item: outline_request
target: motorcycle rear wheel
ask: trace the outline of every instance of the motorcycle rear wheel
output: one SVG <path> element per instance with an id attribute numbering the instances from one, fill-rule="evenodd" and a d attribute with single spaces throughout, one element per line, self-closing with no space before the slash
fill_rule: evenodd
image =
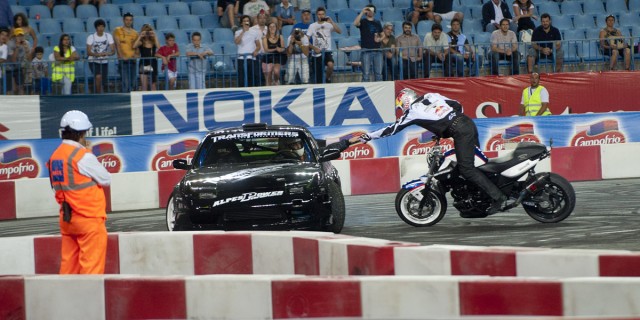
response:
<path id="1" fill-rule="evenodd" d="M 421 211 L 419 211 L 420 200 L 419 200 L 408 190 L 403 189 L 398 192 L 395 200 L 396 210 L 399 217 L 406 223 L 413 226 L 418 227 L 432 226 L 439 222 L 445 215 L 447 208 L 447 201 L 445 196 L 433 190 L 429 190 L 426 194 L 427 200 Z"/>
<path id="2" fill-rule="evenodd" d="M 544 223 L 556 223 L 568 218 L 575 208 L 576 201 L 575 192 L 572 186 L 566 179 L 559 175 L 554 173 L 549 173 L 549 180 L 540 188 L 534 193 L 523 201 L 522 205 L 527 214 L 535 220 Z"/>

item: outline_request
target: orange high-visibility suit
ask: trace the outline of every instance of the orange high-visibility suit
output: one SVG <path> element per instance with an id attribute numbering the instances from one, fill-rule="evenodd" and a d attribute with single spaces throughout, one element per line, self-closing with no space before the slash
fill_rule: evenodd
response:
<path id="1" fill-rule="evenodd" d="M 55 150 L 47 164 L 50 174 L 51 184 L 55 191 L 56 201 L 61 205 L 59 221 L 62 239 L 60 274 L 100 274 L 104 273 L 107 243 L 106 218 L 106 199 L 102 185 L 110 185 L 110 177 L 107 171 L 87 149 L 79 143 L 71 140 L 63 140 L 62 144 Z M 70 222 L 63 221 L 63 213 L 62 204 L 63 200 L 67 202 L 73 211 Z"/>

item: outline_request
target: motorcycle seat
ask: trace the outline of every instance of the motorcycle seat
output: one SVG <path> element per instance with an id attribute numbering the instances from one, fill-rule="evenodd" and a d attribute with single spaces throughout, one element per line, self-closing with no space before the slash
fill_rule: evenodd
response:
<path id="1" fill-rule="evenodd" d="M 503 171 L 512 166 L 519 161 L 515 158 L 515 152 L 514 152 L 495 158 L 490 158 L 487 163 L 477 168 L 482 171 L 490 173 L 498 173 Z"/>

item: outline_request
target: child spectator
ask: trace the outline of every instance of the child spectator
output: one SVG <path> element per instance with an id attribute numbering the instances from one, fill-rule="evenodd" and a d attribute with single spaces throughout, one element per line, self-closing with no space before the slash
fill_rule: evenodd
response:
<path id="1" fill-rule="evenodd" d="M 167 77 L 169 81 L 169 89 L 175 89 L 176 85 L 177 73 L 177 68 L 176 57 L 179 57 L 180 54 L 179 49 L 175 41 L 175 35 L 172 33 L 166 33 L 165 38 L 166 44 L 158 49 L 155 56 L 162 59 L 162 69 L 163 73 L 167 68 Z"/>
<path id="2" fill-rule="evenodd" d="M 42 95 L 49 93 L 50 83 L 48 76 L 48 62 L 44 58 L 44 52 L 43 47 L 39 46 L 35 48 L 35 56 L 31 63 L 31 76 L 34 81 L 34 93 Z"/>
<path id="3" fill-rule="evenodd" d="M 201 44 L 201 34 L 198 32 L 194 32 L 191 36 L 192 42 L 187 45 L 186 51 L 186 55 L 189 59 L 188 69 L 189 71 L 189 89 L 205 89 L 205 78 L 207 57 L 214 54 L 212 50 L 208 46 Z"/>

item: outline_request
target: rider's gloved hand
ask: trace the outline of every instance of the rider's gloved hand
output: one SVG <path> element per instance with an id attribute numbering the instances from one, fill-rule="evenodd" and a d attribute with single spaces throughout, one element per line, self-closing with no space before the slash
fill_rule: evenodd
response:
<path id="1" fill-rule="evenodd" d="M 361 135 L 360 135 L 359 139 L 361 143 L 366 143 L 371 140 L 371 137 L 367 134 L 366 133 Z"/>

